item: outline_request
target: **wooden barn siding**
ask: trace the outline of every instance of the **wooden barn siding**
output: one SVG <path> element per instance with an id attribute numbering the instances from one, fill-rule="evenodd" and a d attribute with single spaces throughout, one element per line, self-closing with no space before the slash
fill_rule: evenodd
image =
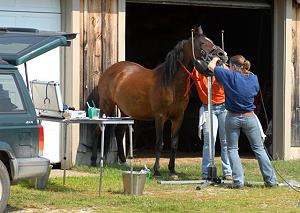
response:
<path id="1" fill-rule="evenodd" d="M 293 17 L 292 36 L 293 40 L 292 41 L 292 53 L 293 75 L 293 80 L 292 85 L 293 83 L 292 104 L 292 111 L 291 132 L 292 130 L 291 137 L 291 146 L 300 146 L 300 75 L 299 77 L 300 66 L 299 62 L 300 52 L 300 8 L 299 4 L 294 2 L 293 5 Z"/>
<path id="2" fill-rule="evenodd" d="M 81 54 L 80 89 L 81 87 L 80 96 L 80 109 L 87 109 L 86 103 L 87 101 L 91 104 L 93 99 L 98 107 L 98 95 L 97 86 L 99 78 L 104 71 L 111 65 L 117 62 L 118 54 L 118 0 L 81 0 L 81 42 L 80 40 L 81 48 Z M 81 125 L 80 132 L 80 143 L 86 145 L 86 147 L 92 147 L 93 142 L 100 140 L 97 137 L 99 132 L 95 132 L 95 125 Z M 107 148 L 111 150 L 111 147 Z"/>
<path id="3" fill-rule="evenodd" d="M 81 55 L 82 61 L 81 82 L 82 86 L 81 97 L 81 107 L 85 107 L 85 103 L 89 98 L 87 97 L 91 96 L 95 99 L 98 99 L 97 95 L 97 91 L 95 91 L 100 76 L 105 70 L 108 67 L 117 61 L 118 52 L 117 45 L 117 27 L 118 21 L 117 0 L 81 0 L 81 10 L 82 8 L 81 17 Z"/>

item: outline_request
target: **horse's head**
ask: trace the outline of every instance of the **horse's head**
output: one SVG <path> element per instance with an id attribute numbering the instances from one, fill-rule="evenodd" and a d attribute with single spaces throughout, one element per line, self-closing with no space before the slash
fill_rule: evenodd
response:
<path id="1" fill-rule="evenodd" d="M 205 67 L 214 57 L 217 57 L 221 59 L 220 63 L 226 63 L 228 59 L 227 53 L 222 49 L 218 46 L 214 44 L 212 40 L 206 37 L 203 33 L 201 26 L 198 27 L 193 29 L 192 30 L 192 36 L 191 38 L 193 55 L 194 63 L 195 66 L 198 71 L 205 75 L 209 75 L 210 74 L 206 72 Z"/>
<path id="2" fill-rule="evenodd" d="M 220 58 L 221 63 L 226 63 L 228 59 L 227 54 L 224 50 L 217 46 L 208 38 L 204 35 L 201 26 L 196 28 L 192 29 L 192 35 L 191 39 L 178 42 L 176 46 L 167 54 L 165 62 L 165 71 L 163 74 L 163 84 L 167 85 L 171 83 L 180 66 L 178 62 L 182 63 L 186 66 L 191 66 L 193 61 L 195 67 L 198 71 L 204 75 L 211 75 L 211 71 L 207 71 L 207 64 L 216 56 Z"/>

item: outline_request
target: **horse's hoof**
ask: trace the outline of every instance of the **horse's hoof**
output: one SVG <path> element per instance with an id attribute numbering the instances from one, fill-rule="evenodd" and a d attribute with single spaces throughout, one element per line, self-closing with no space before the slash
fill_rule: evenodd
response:
<path id="1" fill-rule="evenodd" d="M 92 167 L 96 167 L 97 165 L 96 161 L 92 161 L 91 164 Z"/>
<path id="2" fill-rule="evenodd" d="M 162 180 L 162 176 L 153 176 L 155 180 L 159 181 Z"/>
<path id="3" fill-rule="evenodd" d="M 120 162 L 119 165 L 123 166 L 129 169 L 130 167 L 130 165 L 126 162 Z"/>
<path id="4" fill-rule="evenodd" d="M 155 171 L 154 169 L 154 172 L 153 177 L 157 180 L 161 180 L 162 178 L 161 173 L 159 171 Z"/>
<path id="5" fill-rule="evenodd" d="M 177 174 L 173 173 L 171 174 L 169 174 L 169 175 L 171 179 L 176 181 L 180 179 L 179 178 Z"/>

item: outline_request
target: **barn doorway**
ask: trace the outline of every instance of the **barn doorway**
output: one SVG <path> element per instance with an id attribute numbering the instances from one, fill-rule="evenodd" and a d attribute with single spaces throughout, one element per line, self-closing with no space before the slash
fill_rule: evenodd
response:
<path id="1" fill-rule="evenodd" d="M 206 36 L 213 40 L 215 44 L 221 46 L 221 31 L 224 30 L 224 48 L 229 56 L 237 54 L 241 54 L 251 61 L 251 71 L 258 75 L 268 119 L 272 119 L 272 87 L 273 83 L 272 56 L 272 12 L 271 8 L 256 9 L 221 7 L 216 7 L 180 5 L 135 3 L 126 3 L 126 60 L 136 62 L 148 68 L 153 68 L 164 61 L 166 54 L 180 41 L 190 37 L 190 29 L 195 26 L 201 25 Z M 192 85 L 190 99 L 179 135 L 179 151 L 194 153 L 201 153 L 203 143 L 198 137 L 198 112 L 201 105 L 195 88 Z M 138 150 L 154 150 L 155 138 L 154 122 L 148 122 L 136 121 L 135 128 L 135 148 Z M 265 113 L 262 107 L 259 95 L 257 98 L 257 114 L 263 126 L 264 130 L 267 128 L 267 121 Z M 246 154 L 250 153 L 250 148 L 247 141 L 244 143 L 240 142 L 240 152 Z M 164 151 L 169 149 L 169 139 L 165 138 Z M 221 153 L 218 141 L 216 144 L 216 154 Z M 245 136 L 241 135 L 240 140 L 246 140 Z M 169 131 L 169 123 L 165 128 Z"/>

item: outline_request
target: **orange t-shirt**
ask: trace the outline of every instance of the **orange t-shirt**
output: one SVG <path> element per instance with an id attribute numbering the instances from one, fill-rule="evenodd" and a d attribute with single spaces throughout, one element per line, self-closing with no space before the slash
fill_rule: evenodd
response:
<path id="1" fill-rule="evenodd" d="M 207 105 L 208 103 L 208 81 L 206 76 L 201 75 L 195 68 L 192 73 L 192 77 L 194 81 L 199 96 L 202 103 Z M 217 82 L 215 76 L 212 76 L 212 105 L 221 104 L 225 102 L 225 95 L 223 86 Z"/>

